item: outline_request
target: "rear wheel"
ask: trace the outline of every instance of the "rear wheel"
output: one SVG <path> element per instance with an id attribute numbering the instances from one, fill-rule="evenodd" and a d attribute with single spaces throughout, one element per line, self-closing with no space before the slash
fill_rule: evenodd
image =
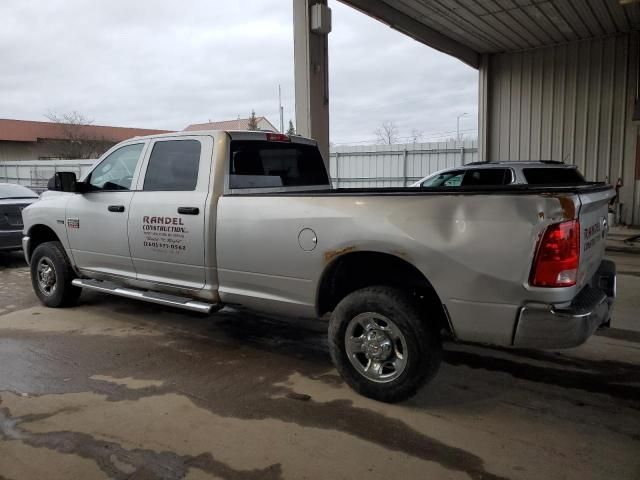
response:
<path id="1" fill-rule="evenodd" d="M 338 371 L 349 385 L 363 395 L 380 401 L 395 402 L 404 400 L 412 396 L 437 373 L 442 357 L 441 341 L 435 318 L 429 319 L 411 296 L 400 290 L 390 287 L 379 286 L 365 288 L 352 293 L 343 299 L 332 313 L 329 328 L 329 346 L 332 359 Z"/>
<path id="2" fill-rule="evenodd" d="M 47 306 L 56 308 L 75 305 L 81 293 L 81 289 L 72 285 L 72 281 L 75 275 L 62 245 L 56 241 L 43 243 L 36 247 L 31 257 L 30 265 L 32 285 L 35 292 L 40 301 Z"/>

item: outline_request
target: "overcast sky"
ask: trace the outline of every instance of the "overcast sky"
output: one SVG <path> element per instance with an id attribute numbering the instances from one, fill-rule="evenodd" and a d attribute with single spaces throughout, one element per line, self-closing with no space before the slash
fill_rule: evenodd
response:
<path id="1" fill-rule="evenodd" d="M 292 15 L 291 0 L 238 0 L 231 2 L 200 0 L 181 2 L 162 0 L 120 0 L 98 1 L 76 0 L 1 0 L 0 5 L 0 117 L 44 121 L 47 111 L 66 112 L 77 110 L 93 120 L 95 124 L 154 128 L 181 129 L 191 123 L 247 117 L 252 109 L 279 125 L 277 86 L 281 83 L 286 123 L 294 116 Z M 456 116 L 466 111 L 471 114 L 460 122 L 463 131 L 477 128 L 477 71 L 452 58 L 416 42 L 337 1 L 329 1 L 333 12 L 333 30 L 329 37 L 331 121 L 331 141 L 336 144 L 375 141 L 374 131 L 384 121 L 396 122 L 401 136 L 409 137 L 413 130 L 422 131 L 426 139 L 456 131 Z"/>

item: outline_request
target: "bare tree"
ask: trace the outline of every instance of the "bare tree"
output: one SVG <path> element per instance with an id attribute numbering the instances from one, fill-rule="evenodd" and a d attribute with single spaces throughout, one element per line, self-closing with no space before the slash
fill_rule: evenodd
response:
<path id="1" fill-rule="evenodd" d="M 251 115 L 248 121 L 248 129 L 251 130 L 259 130 L 258 121 L 254 110 L 252 110 Z"/>
<path id="2" fill-rule="evenodd" d="M 61 113 L 50 111 L 44 115 L 53 123 L 59 125 L 62 133 L 62 138 L 45 140 L 49 145 L 54 156 L 65 159 L 82 159 L 97 158 L 116 143 L 103 137 L 99 137 L 92 133 L 92 129 L 88 128 L 93 124 L 93 121 L 80 112 L 74 111 L 66 113 Z"/>
<path id="3" fill-rule="evenodd" d="M 378 143 L 390 145 L 393 144 L 398 143 L 399 138 L 398 129 L 393 121 L 384 121 L 380 127 L 376 129 L 375 133 L 377 137 Z"/>
<path id="4" fill-rule="evenodd" d="M 411 138 L 413 142 L 414 143 L 418 143 L 423 141 L 424 137 L 424 132 L 421 130 L 417 129 L 413 129 L 411 132 Z"/>

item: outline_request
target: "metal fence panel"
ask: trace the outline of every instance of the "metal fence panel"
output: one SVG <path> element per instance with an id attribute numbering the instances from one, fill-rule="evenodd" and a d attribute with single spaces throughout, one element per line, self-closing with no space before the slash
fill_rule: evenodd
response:
<path id="1" fill-rule="evenodd" d="M 344 146 L 332 148 L 330 155 L 330 173 L 334 188 L 402 187 L 410 185 L 425 176 L 440 170 L 478 161 L 477 140 L 384 145 Z"/>
<path id="2" fill-rule="evenodd" d="M 80 159 L 78 160 L 43 160 L 4 162 L 0 162 L 0 182 L 13 183 L 23 185 L 28 187 L 35 191 L 40 192 L 46 189 L 48 180 L 58 171 L 70 171 L 75 173 L 79 179 L 86 174 L 94 163 L 93 159 Z"/>

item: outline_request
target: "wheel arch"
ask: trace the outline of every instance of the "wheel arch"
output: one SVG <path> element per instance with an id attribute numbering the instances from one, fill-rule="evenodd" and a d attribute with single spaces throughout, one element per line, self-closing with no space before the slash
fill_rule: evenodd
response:
<path id="1" fill-rule="evenodd" d="M 409 261 L 396 254 L 371 250 L 346 251 L 347 252 L 334 258 L 328 263 L 323 271 L 319 281 L 316 299 L 316 307 L 318 315 L 322 315 L 333 310 L 342 299 L 352 292 L 369 286 L 382 285 L 397 287 L 409 292 L 416 297 L 425 308 L 434 308 L 438 313 L 438 325 L 454 337 L 454 332 L 445 307 L 436 290 L 425 274 Z"/>
<path id="2" fill-rule="evenodd" d="M 36 224 L 31 226 L 27 232 L 29 239 L 27 249 L 24 253 L 26 258 L 30 259 L 36 248 L 43 243 L 51 241 L 57 241 L 63 244 L 62 240 L 52 228 L 44 224 Z"/>

